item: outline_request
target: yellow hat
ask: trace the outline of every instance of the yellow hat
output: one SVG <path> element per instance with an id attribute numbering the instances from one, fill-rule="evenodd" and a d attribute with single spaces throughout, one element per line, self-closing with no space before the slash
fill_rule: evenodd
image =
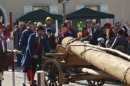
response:
<path id="1" fill-rule="evenodd" d="M 37 27 L 42 26 L 42 24 L 43 23 L 39 22 L 37 23 Z"/>
<path id="2" fill-rule="evenodd" d="M 47 20 L 51 20 L 53 23 L 53 19 L 52 21 L 51 17 L 47 17 L 45 21 L 45 24 Z"/>
<path id="3" fill-rule="evenodd" d="M 92 20 L 89 19 L 85 21 L 88 22 L 86 23 L 91 22 L 92 24 Z"/>

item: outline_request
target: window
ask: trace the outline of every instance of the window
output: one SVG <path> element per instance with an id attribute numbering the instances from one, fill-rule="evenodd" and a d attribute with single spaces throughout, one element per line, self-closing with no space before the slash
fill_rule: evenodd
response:
<path id="1" fill-rule="evenodd" d="M 96 11 L 99 11 L 99 6 L 86 6 L 84 7 L 89 8 Z"/>
<path id="2" fill-rule="evenodd" d="M 44 10 L 48 12 L 49 12 L 49 6 L 34 6 L 33 9 L 34 11 L 40 9 Z"/>
<path id="3" fill-rule="evenodd" d="M 84 6 L 87 8 L 97 11 L 99 11 L 99 6 Z M 100 20 L 92 19 L 92 20 L 94 23 L 99 22 L 100 22 Z"/>

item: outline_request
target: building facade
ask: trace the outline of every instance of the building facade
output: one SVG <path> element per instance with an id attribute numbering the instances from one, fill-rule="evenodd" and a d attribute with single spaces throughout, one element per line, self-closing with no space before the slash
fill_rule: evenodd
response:
<path id="1" fill-rule="evenodd" d="M 15 20 L 17 19 L 21 16 L 29 12 L 34 10 L 41 9 L 45 10 L 51 13 L 58 14 L 63 14 L 63 7 L 61 3 L 58 3 L 58 0 L 0 0 L 0 15 L 4 16 L 4 18 L 3 22 L 5 23 L 9 23 L 9 12 L 12 12 L 13 14 L 13 22 L 17 21 Z M 66 3 L 66 14 L 73 12 L 84 7 L 91 8 L 89 9 L 97 10 L 99 11 L 108 13 L 116 15 L 115 16 L 115 21 L 123 22 L 123 23 L 127 21 L 128 22 L 130 22 L 129 14 L 130 15 L 129 9 L 130 5 L 129 6 L 130 0 L 70 0 L 70 2 L 68 3 Z M 102 23 L 107 21 L 108 20 L 103 20 L 101 21 Z"/>

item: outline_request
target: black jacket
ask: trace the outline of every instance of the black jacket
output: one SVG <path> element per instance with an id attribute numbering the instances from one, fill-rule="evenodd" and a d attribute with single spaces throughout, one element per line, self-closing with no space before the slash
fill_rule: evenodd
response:
<path id="1" fill-rule="evenodd" d="M 46 39 L 49 45 L 52 49 L 52 50 L 56 49 L 56 44 L 55 39 L 56 39 L 54 35 L 52 34 L 51 33 L 50 37 L 46 35 Z"/>
<path id="2" fill-rule="evenodd" d="M 94 30 L 92 37 L 93 45 L 98 45 L 98 43 L 97 39 L 99 38 L 99 33 L 100 35 L 101 31 L 97 30 L 95 32 Z"/>

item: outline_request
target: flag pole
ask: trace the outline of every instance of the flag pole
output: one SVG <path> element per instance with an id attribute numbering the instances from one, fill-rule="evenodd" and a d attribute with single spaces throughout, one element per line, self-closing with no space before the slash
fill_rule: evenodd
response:
<path id="1" fill-rule="evenodd" d="M 55 33 L 56 39 L 56 43 L 58 46 L 58 20 L 55 20 L 56 26 L 56 35 Z"/>
<path id="2" fill-rule="evenodd" d="M 14 64 L 14 52 L 12 52 L 11 51 L 12 55 L 12 78 L 13 86 L 15 86 L 15 72 L 14 69 L 15 71 Z M 10 20 L 10 32 L 12 38 L 13 36 L 13 27 L 12 16 L 12 12 L 9 13 L 10 18 L 9 16 Z M 11 41 L 11 47 L 12 51 L 14 50 L 14 44 L 12 39 Z"/>

